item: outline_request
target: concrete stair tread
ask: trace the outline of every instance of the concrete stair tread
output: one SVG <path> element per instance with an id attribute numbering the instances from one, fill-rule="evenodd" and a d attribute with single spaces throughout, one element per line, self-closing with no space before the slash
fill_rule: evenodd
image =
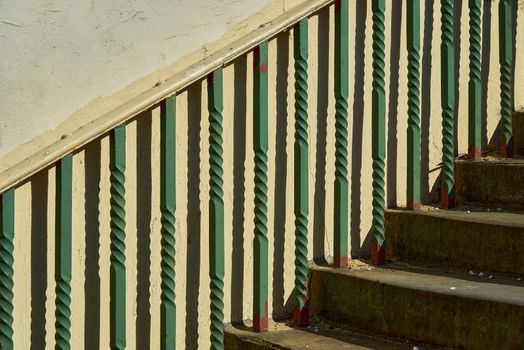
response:
<path id="1" fill-rule="evenodd" d="M 524 159 L 507 159 L 490 157 L 486 157 L 480 160 L 455 160 L 455 198 L 457 204 L 468 203 L 477 203 L 482 206 L 491 207 L 511 208 L 520 210 L 524 209 Z"/>
<path id="2" fill-rule="evenodd" d="M 441 270 L 417 268 L 398 264 L 391 264 L 381 268 L 369 266 L 356 269 L 337 269 L 325 266 L 310 265 L 311 313 L 320 315 L 333 322 L 359 328 L 377 334 L 452 347 L 476 350 L 493 349 L 524 349 L 524 282 L 515 276 L 472 276 L 468 272 L 460 273 L 446 273 Z"/>
<path id="3" fill-rule="evenodd" d="M 421 210 L 416 210 L 416 211 L 403 208 L 388 209 L 388 211 L 402 213 L 408 215 L 425 215 L 438 218 L 442 218 L 459 221 L 481 223 L 493 225 L 516 227 L 524 229 L 524 212 L 515 211 L 513 212 L 498 210 L 503 208 L 483 208 L 463 206 L 457 208 L 444 210 L 430 206 L 423 206 Z"/>
<path id="4" fill-rule="evenodd" d="M 402 264 L 389 263 L 385 266 L 380 268 L 371 267 L 367 269 L 335 269 L 328 267 L 314 267 L 317 269 L 336 273 L 402 288 L 414 289 L 420 291 L 474 299 L 487 300 L 501 303 L 505 303 L 524 307 L 524 282 L 520 276 L 497 275 L 490 279 L 488 274 L 481 277 L 471 275 L 467 272 L 461 273 L 449 272 L 439 269 L 428 269 L 409 266 Z"/>
<path id="5" fill-rule="evenodd" d="M 387 259 L 404 262 L 427 267 L 436 267 L 441 266 L 460 268 L 466 270 L 472 269 L 517 274 L 524 274 L 524 212 L 507 212 L 495 209 L 484 209 L 470 206 L 449 210 L 440 210 L 434 207 L 424 206 L 421 210 L 393 209 L 387 209 L 385 222 L 387 245 Z"/>
<path id="6" fill-rule="evenodd" d="M 402 343 L 380 337 L 375 337 L 332 326 L 323 322 L 316 324 L 312 322 L 312 325 L 308 327 L 293 327 L 285 323 L 277 323 L 271 324 L 268 332 L 264 333 L 256 333 L 246 326 L 226 326 L 226 349 L 236 350 L 239 349 L 249 350 L 274 349 L 297 350 L 307 349 L 310 350 L 369 350 L 373 349 L 390 350 L 412 350 L 414 344 Z M 437 349 L 436 348 L 424 345 L 422 346 L 417 346 L 420 350 Z"/>

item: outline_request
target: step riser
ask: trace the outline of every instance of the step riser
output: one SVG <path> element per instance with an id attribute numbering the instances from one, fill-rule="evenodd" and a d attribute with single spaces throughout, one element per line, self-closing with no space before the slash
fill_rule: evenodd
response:
<path id="1" fill-rule="evenodd" d="M 325 270 L 312 270 L 311 279 L 311 293 L 312 297 L 311 308 L 312 313 L 321 315 L 335 322 L 392 336 L 406 337 L 410 339 L 448 346 L 471 349 L 524 349 L 524 307 L 488 301 L 480 301 L 454 295 L 432 293 L 424 290 L 410 289 L 376 282 L 348 275 L 343 275 Z"/>
<path id="2" fill-rule="evenodd" d="M 514 155 L 524 156 L 524 112 L 513 113 L 512 119 L 513 137 L 513 147 Z"/>
<path id="3" fill-rule="evenodd" d="M 466 202 L 471 203 L 477 203 L 487 207 L 496 208 L 519 209 L 524 209 L 524 164 L 505 163 L 486 161 L 457 161 L 455 163 L 456 201 L 459 205 Z"/>
<path id="4" fill-rule="evenodd" d="M 524 253 L 522 249 L 524 245 L 524 228 L 454 220 L 441 217 L 435 217 L 421 213 L 406 211 L 386 211 L 386 227 L 388 259 L 397 260 L 428 267 L 443 266 L 474 270 L 524 274 Z"/>

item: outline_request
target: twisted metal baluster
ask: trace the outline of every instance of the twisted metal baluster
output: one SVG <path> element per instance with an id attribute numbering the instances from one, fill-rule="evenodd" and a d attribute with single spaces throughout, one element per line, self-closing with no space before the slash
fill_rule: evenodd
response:
<path id="1" fill-rule="evenodd" d="M 501 111 L 500 134 L 500 152 L 503 157 L 513 157 L 512 134 L 512 123 L 513 97 L 513 87 L 512 76 L 513 58 L 512 33 L 513 29 L 512 8 L 511 0 L 500 0 L 499 7 L 499 41 L 500 83 Z"/>
<path id="2" fill-rule="evenodd" d="M 373 228 L 372 251 L 372 262 L 377 265 L 383 264 L 385 257 L 385 234 L 384 230 L 385 194 L 385 106 L 385 35 L 385 0 L 373 0 L 372 4 L 373 14 L 373 69 L 372 114 L 372 155 L 373 159 L 372 190 L 373 198 L 372 203 L 373 209 L 372 230 Z"/>
<path id="3" fill-rule="evenodd" d="M 211 349 L 215 350 L 224 349 L 224 290 L 224 226 L 223 175 L 222 121 L 223 99 L 222 82 L 223 78 L 222 69 L 218 69 L 208 76 L 208 99 L 209 121 L 209 142 L 210 164 L 210 197 L 209 201 L 210 219 L 210 261 L 211 317 Z"/>
<path id="4" fill-rule="evenodd" d="M 0 196 L 0 262 L 0 349 L 5 350 L 13 350 L 13 295 L 13 290 L 14 260 L 13 256 L 14 244 L 13 244 L 15 225 L 15 189 L 10 189 Z"/>
<path id="5" fill-rule="evenodd" d="M 161 217 L 161 324 L 161 350 L 176 349 L 176 315 L 175 292 L 175 226 L 176 192 L 176 102 L 175 95 L 164 101 L 161 105 Z"/>
<path id="6" fill-rule="evenodd" d="M 59 349 L 63 350 L 70 349 L 71 327 L 71 295 L 72 251 L 72 170 L 73 156 L 70 154 L 64 157 L 57 168 L 56 181 L 56 198 L 57 202 L 56 209 L 55 244 L 55 274 L 56 288 L 55 333 L 55 349 Z"/>
<path id="7" fill-rule="evenodd" d="M 468 155 L 470 159 L 479 159 L 481 156 L 481 71 L 481 12 L 482 0 L 469 0 L 469 32 L 470 36 L 469 43 L 469 107 L 469 120 L 468 141 L 469 139 Z"/>
<path id="8" fill-rule="evenodd" d="M 334 215 L 334 266 L 339 267 L 346 267 L 348 264 L 348 200 L 348 128 L 348 68 L 349 62 L 348 55 L 348 0 L 336 0 L 335 5 L 335 116 L 335 158 Z"/>
<path id="9" fill-rule="evenodd" d="M 420 208 L 420 188 L 421 150 L 420 109 L 420 0 L 408 0 L 407 5 L 407 35 L 408 57 L 408 126 L 407 133 L 408 141 L 407 190 L 408 208 L 412 209 L 416 209 Z"/>
<path id="10" fill-rule="evenodd" d="M 305 18 L 295 25 L 294 32 L 295 83 L 295 143 L 294 147 L 295 157 L 295 183 L 294 187 L 295 195 L 294 201 L 295 217 L 295 288 L 294 292 L 296 301 L 294 316 L 295 324 L 302 326 L 308 325 L 309 319 L 307 282 L 308 272 L 308 215 L 309 211 L 308 192 L 308 19 Z"/>
<path id="11" fill-rule="evenodd" d="M 267 236 L 268 230 L 267 218 L 268 166 L 268 84 L 268 42 L 263 42 L 254 50 L 254 128 L 255 176 L 254 181 L 255 185 L 254 252 L 254 296 L 253 311 L 254 315 L 253 326 L 255 331 L 260 332 L 267 331 L 268 327 L 268 240 Z"/>
<path id="12" fill-rule="evenodd" d="M 110 202 L 111 207 L 110 212 L 111 243 L 110 248 L 111 252 L 110 257 L 110 343 L 111 349 L 124 350 L 126 345 L 126 324 L 125 313 L 126 309 L 125 294 L 126 287 L 125 254 L 125 178 L 126 156 L 126 129 L 125 125 L 120 125 L 113 130 L 110 135 L 110 180 L 111 184 L 110 193 L 111 193 Z"/>
<path id="13" fill-rule="evenodd" d="M 454 53 L 453 32 L 453 0 L 442 0 L 441 5 L 441 41 L 441 91 L 443 147 L 442 156 L 441 187 L 441 207 L 448 208 L 454 207 L 455 203 L 454 176 L 454 157 L 455 153 L 454 144 L 454 129 L 455 95 Z"/>

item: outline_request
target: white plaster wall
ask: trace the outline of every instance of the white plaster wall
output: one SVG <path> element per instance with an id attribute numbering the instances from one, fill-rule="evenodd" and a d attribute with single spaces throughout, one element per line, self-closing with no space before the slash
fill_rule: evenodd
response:
<path id="1" fill-rule="evenodd" d="M 113 94 L 139 78 L 173 62 L 188 53 L 200 49 L 205 52 L 206 44 L 220 38 L 230 27 L 258 11 L 272 0 L 114 0 L 110 1 L 92 0 L 71 1 L 67 0 L 6 0 L 0 2 L 0 156 L 52 128 L 96 97 Z M 280 10 L 284 9 L 284 1 L 280 0 Z"/>

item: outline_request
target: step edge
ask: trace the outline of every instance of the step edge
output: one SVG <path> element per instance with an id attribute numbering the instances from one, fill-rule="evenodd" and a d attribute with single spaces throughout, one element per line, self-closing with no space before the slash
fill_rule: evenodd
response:
<path id="1" fill-rule="evenodd" d="M 362 270 L 341 269 L 337 268 L 319 266 L 311 267 L 309 268 L 320 273 L 326 273 L 339 274 L 349 278 L 363 279 L 369 282 L 382 284 L 404 289 L 408 289 L 442 295 L 471 300 L 493 302 L 499 304 L 504 304 L 524 308 L 524 284 L 521 286 L 510 286 L 517 288 L 522 289 L 523 297 L 519 299 L 510 297 L 501 299 L 495 297 L 491 294 L 482 296 L 469 294 L 464 290 L 460 289 L 451 290 L 449 287 L 438 289 L 430 286 L 422 287 L 419 285 L 412 285 L 408 283 L 403 283 L 398 280 L 391 280 L 387 281 L 371 274 L 370 271 Z M 431 279 L 440 278 L 459 281 L 464 281 L 463 279 L 446 276 L 410 272 L 401 270 L 394 270 L 383 268 L 376 268 L 372 271 L 376 272 L 379 269 L 385 269 L 382 273 L 386 271 L 394 273 L 406 273 L 416 275 L 423 275 Z M 481 282 L 469 281 L 474 284 L 478 284 Z M 493 285 L 501 285 L 499 284 L 493 283 Z M 453 287 L 452 283 L 449 284 Z"/>

